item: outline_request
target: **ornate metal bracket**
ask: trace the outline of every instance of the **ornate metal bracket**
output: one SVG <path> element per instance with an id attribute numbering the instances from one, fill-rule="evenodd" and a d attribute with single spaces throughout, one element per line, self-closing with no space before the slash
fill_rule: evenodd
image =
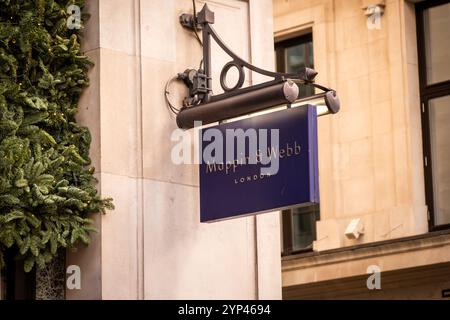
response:
<path id="1" fill-rule="evenodd" d="M 215 20 L 214 12 L 212 12 L 206 3 L 197 16 L 185 13 L 180 16 L 180 22 L 182 26 L 195 32 L 202 30 L 203 58 L 202 66 L 198 70 L 189 69 L 182 73 L 178 74 L 178 79 L 183 80 L 189 89 L 189 96 L 184 99 L 183 107 L 177 117 L 178 126 L 182 128 L 189 128 L 193 126 L 194 116 L 199 118 L 195 120 L 202 120 L 204 124 L 225 119 L 231 116 L 237 116 L 246 112 L 242 110 L 238 111 L 236 105 L 251 104 L 256 100 L 261 102 L 257 105 L 245 109 L 249 112 L 268 107 L 277 101 L 287 103 L 294 102 L 298 97 L 298 87 L 294 84 L 314 86 L 324 91 L 323 95 L 332 114 L 339 111 L 339 102 L 334 90 L 325 87 L 313 82 L 318 72 L 310 68 L 305 68 L 299 73 L 282 73 L 265 70 L 248 63 L 233 52 L 221 39 L 212 26 Z M 212 95 L 211 61 L 211 38 L 230 56 L 231 60 L 223 66 L 220 76 L 220 84 L 224 92 L 217 95 Z M 244 67 L 259 74 L 273 78 L 273 80 L 264 83 L 242 88 L 245 81 Z M 226 80 L 227 74 L 232 68 L 236 68 L 239 75 L 238 80 L 234 86 L 228 87 Z M 216 112 L 214 116 L 203 116 L 207 105 L 209 111 Z M 234 112 L 229 112 L 230 105 L 224 102 L 232 98 Z M 183 116 L 183 110 L 197 109 L 188 116 Z M 266 99 L 258 99 L 262 94 Z"/>

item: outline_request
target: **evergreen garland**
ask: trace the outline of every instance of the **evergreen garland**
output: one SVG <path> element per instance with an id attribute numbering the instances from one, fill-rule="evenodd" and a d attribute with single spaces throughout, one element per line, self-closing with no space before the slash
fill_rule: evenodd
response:
<path id="1" fill-rule="evenodd" d="M 0 267 L 4 266 L 3 253 L 10 247 L 17 252 L 17 257 L 24 260 L 24 268 L 28 273 L 35 265 L 43 266 L 55 256 L 59 248 L 75 247 L 79 243 L 89 244 L 89 235 L 94 229 L 88 214 L 103 212 L 113 208 L 112 199 L 100 199 L 95 188 L 94 168 L 90 167 L 89 149 L 91 137 L 88 129 L 77 124 L 75 118 L 79 96 L 88 83 L 87 71 L 92 63 L 80 51 L 80 29 L 68 29 L 67 22 L 71 15 L 66 9 L 73 4 L 83 8 L 86 0 L 0 0 Z"/>

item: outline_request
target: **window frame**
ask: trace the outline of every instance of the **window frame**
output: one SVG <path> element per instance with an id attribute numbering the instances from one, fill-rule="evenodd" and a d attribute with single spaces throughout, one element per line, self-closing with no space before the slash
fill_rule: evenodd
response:
<path id="1" fill-rule="evenodd" d="M 304 253 L 313 251 L 313 248 L 307 248 L 294 250 L 294 241 L 293 226 L 294 214 L 306 215 L 309 214 L 315 214 L 316 222 L 320 220 L 320 204 L 314 204 L 312 205 L 300 207 L 295 209 L 299 209 L 303 212 L 299 213 L 294 213 L 294 208 L 282 211 L 282 235 L 283 239 L 282 256 L 288 256 L 290 255 Z M 317 227 L 313 231 L 317 238 Z"/>
<path id="2" fill-rule="evenodd" d="M 302 43 L 311 42 L 313 43 L 313 37 L 312 32 L 303 35 L 285 40 L 280 41 L 275 43 L 276 65 L 277 70 L 286 70 L 286 65 L 284 57 L 284 51 L 288 48 Z M 310 53 L 306 47 L 305 57 L 305 61 L 310 55 Z M 311 68 L 315 68 L 312 65 Z M 313 64 L 314 66 L 314 59 Z"/>
<path id="3" fill-rule="evenodd" d="M 418 3 L 415 6 L 416 22 L 417 44 L 418 59 L 419 79 L 420 101 L 422 129 L 423 152 L 424 158 L 423 164 L 425 184 L 425 193 L 426 203 L 428 207 L 428 226 L 430 232 L 445 229 L 450 229 L 450 224 L 436 225 L 435 223 L 436 219 L 434 202 L 432 160 L 432 156 L 430 130 L 430 117 L 429 112 L 430 106 L 429 102 L 433 99 L 450 95 L 450 80 L 431 84 L 427 84 L 427 67 L 425 43 L 425 34 L 423 14 L 425 10 L 434 7 L 445 4 L 450 3 L 450 0 L 432 0 Z"/>

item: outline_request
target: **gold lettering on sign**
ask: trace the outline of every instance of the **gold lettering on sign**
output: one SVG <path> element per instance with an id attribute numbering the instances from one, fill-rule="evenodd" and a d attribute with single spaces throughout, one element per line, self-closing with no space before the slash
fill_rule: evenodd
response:
<path id="1" fill-rule="evenodd" d="M 296 140 L 294 143 L 287 143 L 282 147 L 267 147 L 267 152 L 265 155 L 259 148 L 256 153 L 256 163 L 250 163 L 251 156 L 247 156 L 224 163 L 211 163 L 207 162 L 206 167 L 206 174 L 219 172 L 223 172 L 227 175 L 231 173 L 236 173 L 239 167 L 254 164 L 261 164 L 265 156 L 267 161 L 267 159 L 277 159 L 275 158 L 283 159 L 300 155 L 301 151 L 301 147 Z M 243 176 L 234 178 L 234 184 L 239 184 L 256 181 L 268 178 L 272 175 L 268 174 L 255 174 L 253 175 Z"/>
<path id="2" fill-rule="evenodd" d="M 249 182 L 260 180 L 271 177 L 270 176 L 270 174 L 264 175 L 266 174 L 262 174 L 258 175 L 253 175 L 237 178 L 234 179 L 234 183 L 236 184 L 240 184 L 244 183 Z"/>

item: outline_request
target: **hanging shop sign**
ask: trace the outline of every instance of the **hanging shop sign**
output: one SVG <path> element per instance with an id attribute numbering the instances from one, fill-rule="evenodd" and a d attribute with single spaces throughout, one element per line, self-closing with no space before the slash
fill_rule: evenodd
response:
<path id="1" fill-rule="evenodd" d="M 290 108 L 232 122 L 224 123 L 200 130 L 200 212 L 202 222 L 209 222 L 311 204 L 319 203 L 318 182 L 317 145 L 317 108 L 319 104 L 313 105 L 313 99 L 323 100 L 324 111 L 320 115 L 337 113 L 340 108 L 339 98 L 334 90 L 315 83 L 316 71 L 310 68 L 304 68 L 296 73 L 285 73 L 268 71 L 253 65 L 236 55 L 222 40 L 214 29 L 215 16 L 206 3 L 198 14 L 194 7 L 194 14 L 183 13 L 179 18 L 181 26 L 194 33 L 202 47 L 203 55 L 199 69 L 186 69 L 170 79 L 166 84 L 165 91 L 166 102 L 170 110 L 176 114 L 176 123 L 179 128 L 188 130 L 199 125 L 208 125 L 251 114 L 260 113 L 273 107 L 286 106 Z M 212 93 L 212 45 L 213 41 L 232 59 L 224 65 L 220 73 L 220 85 L 223 91 L 216 94 Z M 181 106 L 175 106 L 169 99 L 171 81 L 183 81 L 189 91 Z M 268 81 L 244 87 L 246 74 L 245 70 L 269 77 Z M 299 96 L 299 86 L 309 86 L 322 91 L 306 99 Z M 239 74 L 237 82 L 230 86 L 227 80 L 227 73 L 234 68 Z"/>
<path id="2" fill-rule="evenodd" d="M 200 133 L 203 160 L 200 166 L 200 213 L 202 222 L 209 222 L 318 203 L 319 199 L 317 151 L 317 116 L 315 106 L 303 106 L 274 112 L 203 129 Z"/>

